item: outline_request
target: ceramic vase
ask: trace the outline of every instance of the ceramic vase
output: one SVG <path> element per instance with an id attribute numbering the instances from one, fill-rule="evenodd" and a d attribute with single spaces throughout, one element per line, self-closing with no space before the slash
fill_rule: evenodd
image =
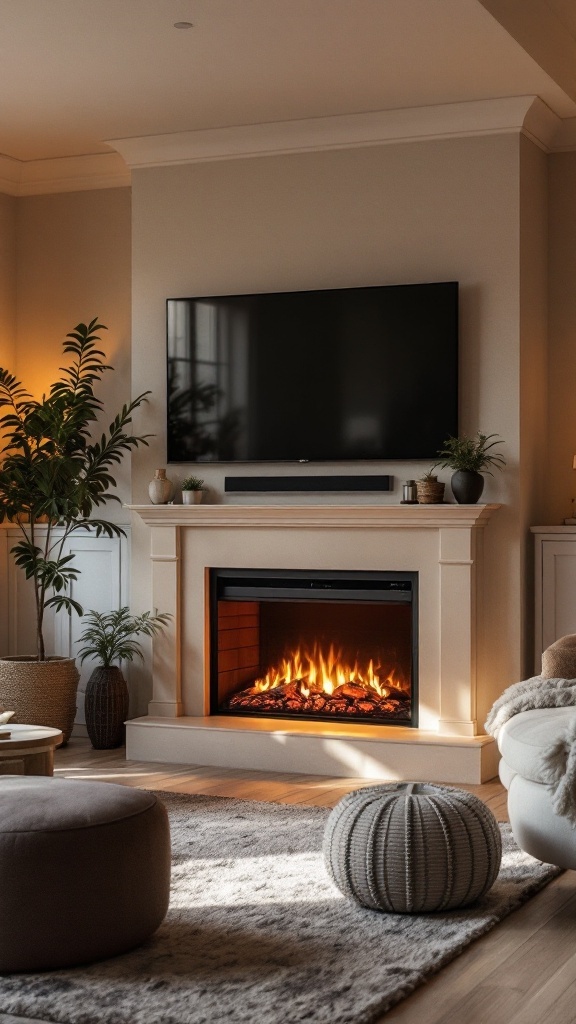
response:
<path id="1" fill-rule="evenodd" d="M 155 470 L 154 478 L 150 481 L 148 489 L 150 499 L 153 504 L 165 504 L 172 500 L 174 493 L 174 488 L 172 483 L 166 476 L 166 471 L 163 467 Z"/>
<path id="2" fill-rule="evenodd" d="M 477 503 L 483 491 L 484 485 L 484 477 L 479 472 L 468 470 L 458 470 L 451 476 L 451 486 L 454 497 L 457 503 L 464 504 L 473 504 Z"/>

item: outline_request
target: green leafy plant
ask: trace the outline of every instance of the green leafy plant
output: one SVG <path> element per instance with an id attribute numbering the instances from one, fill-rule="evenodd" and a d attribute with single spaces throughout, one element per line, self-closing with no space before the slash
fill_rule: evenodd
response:
<path id="1" fill-rule="evenodd" d="M 432 466 L 429 470 L 423 473 L 419 478 L 419 482 L 437 482 L 437 476 L 434 472 L 435 466 Z"/>
<path id="2" fill-rule="evenodd" d="M 51 607 L 83 615 L 83 608 L 69 595 L 70 583 L 78 578 L 79 570 L 74 565 L 74 555 L 66 552 L 66 544 L 73 531 L 93 530 L 96 535 L 119 536 L 125 532 L 120 526 L 103 518 L 92 517 L 93 510 L 110 500 L 121 500 L 110 491 L 117 485 L 111 471 L 131 449 L 146 443 L 149 435 L 135 436 L 128 429 L 134 410 L 140 406 L 150 392 L 145 392 L 124 406 L 97 440 L 92 440 L 90 430 L 104 406 L 93 390 L 106 371 L 112 370 L 97 343 L 101 340 L 97 332 L 108 329 L 95 318 L 87 325 L 80 323 L 66 337 L 62 349 L 69 358 L 69 365 L 61 368 L 62 375 L 40 400 L 34 400 L 14 375 L 0 367 L 0 407 L 8 410 L 0 419 L 0 430 L 4 438 L 0 479 L 0 522 L 11 521 L 18 525 L 23 537 L 12 549 L 16 563 L 33 583 L 36 615 L 37 660 L 45 661 L 43 628 L 45 609 Z"/>
<path id="3" fill-rule="evenodd" d="M 462 470 L 477 472 L 485 471 L 492 476 L 492 468 L 502 469 L 506 462 L 502 454 L 492 450 L 498 445 L 503 443 L 497 434 L 486 435 L 478 431 L 474 437 L 468 437 L 464 435 L 460 437 L 448 437 L 443 446 L 438 452 L 440 460 L 436 465 L 442 468 L 449 468 L 455 471 Z"/>
<path id="4" fill-rule="evenodd" d="M 198 491 L 203 490 L 204 484 L 204 480 L 194 476 L 191 476 L 182 481 L 181 488 L 183 490 Z"/>
<path id="5" fill-rule="evenodd" d="M 125 606 L 107 613 L 91 610 L 85 614 L 86 627 L 76 643 L 85 645 L 77 654 L 82 664 L 87 657 L 97 657 L 105 669 L 111 667 L 114 662 L 133 661 L 135 657 L 143 658 L 138 637 L 143 636 L 153 637 L 170 621 L 170 613 L 160 613 L 156 615 L 146 612 L 140 615 L 131 615 L 129 607 Z"/>

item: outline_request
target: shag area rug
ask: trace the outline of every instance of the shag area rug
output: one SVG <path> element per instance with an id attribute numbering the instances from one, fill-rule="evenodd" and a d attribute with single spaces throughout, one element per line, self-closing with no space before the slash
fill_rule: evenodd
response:
<path id="1" fill-rule="evenodd" d="M 490 892 L 472 909 L 416 916 L 387 914 L 365 909 L 347 900 L 329 881 L 320 851 L 329 809 L 161 793 L 170 815 L 173 852 L 173 879 L 170 909 L 163 925 L 145 945 L 125 955 L 90 966 L 53 972 L 0 976 L 0 1012 L 65 1024 L 352 1024 L 370 1024 L 556 876 L 560 872 L 520 852 L 511 838 L 509 826 L 502 825 L 504 849 L 501 873 Z"/>

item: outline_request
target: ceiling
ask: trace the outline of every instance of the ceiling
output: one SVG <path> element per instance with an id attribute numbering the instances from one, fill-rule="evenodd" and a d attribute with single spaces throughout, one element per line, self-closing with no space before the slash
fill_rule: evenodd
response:
<path id="1" fill-rule="evenodd" d="M 110 140 L 195 130 L 536 94 L 561 118 L 576 117 L 576 3 L 572 0 L 0 0 L 0 154 L 22 162 L 110 152 Z M 175 21 L 192 21 L 191 29 L 175 29 Z"/>

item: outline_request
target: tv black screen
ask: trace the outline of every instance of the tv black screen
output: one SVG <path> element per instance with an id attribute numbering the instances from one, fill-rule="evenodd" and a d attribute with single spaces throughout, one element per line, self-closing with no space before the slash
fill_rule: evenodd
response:
<path id="1" fill-rule="evenodd" d="M 447 436 L 458 433 L 458 282 L 437 283 L 169 299 L 167 305 L 168 378 L 168 462 L 343 461 L 433 459 Z"/>

